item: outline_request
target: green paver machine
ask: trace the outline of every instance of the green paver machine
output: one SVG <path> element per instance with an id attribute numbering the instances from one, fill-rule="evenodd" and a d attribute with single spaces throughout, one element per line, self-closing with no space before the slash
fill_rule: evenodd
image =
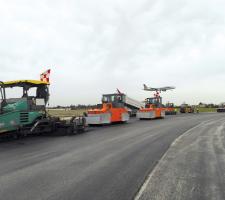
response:
<path id="1" fill-rule="evenodd" d="M 0 82 L 0 91 L 1 95 L 0 104 L 0 135 L 11 134 L 16 136 L 46 132 L 51 132 L 55 131 L 60 128 L 65 128 L 71 132 L 74 132 L 80 130 L 84 130 L 85 126 L 85 119 L 82 117 L 72 118 L 69 123 L 53 117 L 47 115 L 46 108 L 47 103 L 49 99 L 49 83 L 47 82 L 36 80 L 16 80 L 18 81 Z M 8 98 L 7 91 L 16 87 L 22 88 L 22 95 L 18 98 Z M 30 90 L 32 90 L 32 95 L 30 95 Z"/>

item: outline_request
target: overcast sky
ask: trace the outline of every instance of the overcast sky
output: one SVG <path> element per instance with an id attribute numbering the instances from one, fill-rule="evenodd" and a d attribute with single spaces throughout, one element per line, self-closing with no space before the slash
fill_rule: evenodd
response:
<path id="1" fill-rule="evenodd" d="M 140 100 L 153 94 L 143 91 L 143 83 L 153 87 L 168 86 L 176 86 L 176 90 L 163 94 L 164 100 L 180 104 L 184 102 L 194 104 L 201 102 L 212 103 L 225 102 L 225 0 L 219 0 L 40 0 L 36 1 L 26 0 L 0 0 L 0 80 L 5 81 L 15 79 L 39 79 L 39 74 L 45 70 L 51 67 L 51 94 L 50 105 L 66 105 L 83 103 L 87 104 L 100 103 L 102 93 L 114 93 L 117 87 L 131 97 Z"/>

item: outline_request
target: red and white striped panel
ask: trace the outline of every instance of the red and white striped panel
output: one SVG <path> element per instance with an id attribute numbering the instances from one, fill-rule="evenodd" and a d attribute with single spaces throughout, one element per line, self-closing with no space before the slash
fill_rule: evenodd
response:
<path id="1" fill-rule="evenodd" d="M 40 76 L 40 80 L 46 82 L 50 83 L 49 82 L 49 79 L 51 70 L 49 68 L 47 71 L 43 72 Z"/>

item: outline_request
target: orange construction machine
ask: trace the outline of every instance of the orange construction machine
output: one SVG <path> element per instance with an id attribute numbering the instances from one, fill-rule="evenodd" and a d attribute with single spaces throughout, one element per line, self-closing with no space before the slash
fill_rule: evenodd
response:
<path id="1" fill-rule="evenodd" d="M 166 92 L 166 91 L 175 89 L 175 87 L 169 86 L 157 88 L 149 87 L 144 84 L 144 90 L 147 91 L 151 91 L 155 92 L 154 97 L 150 98 L 147 98 L 145 101 L 145 108 L 141 108 L 137 113 L 137 118 L 142 119 L 149 119 L 164 118 L 166 109 L 164 107 L 162 103 L 162 98 L 160 95 L 161 92 Z"/>
<path id="2" fill-rule="evenodd" d="M 145 102 L 145 108 L 141 108 L 137 113 L 137 118 L 142 119 L 149 119 L 164 118 L 165 116 L 165 109 L 163 107 L 162 102 L 162 98 L 160 97 L 155 97 L 151 98 L 147 98 Z"/>
<path id="3" fill-rule="evenodd" d="M 194 113 L 195 109 L 194 110 L 194 106 L 191 106 L 185 103 L 181 105 L 180 108 L 180 113 Z"/>
<path id="4" fill-rule="evenodd" d="M 177 114 L 177 110 L 174 105 L 173 103 L 167 103 L 165 106 L 165 114 L 168 115 L 176 115 Z"/>
<path id="5" fill-rule="evenodd" d="M 100 109 L 96 109 L 88 110 L 87 116 L 86 118 L 87 124 L 91 125 L 108 124 L 119 122 L 126 122 L 129 120 L 129 116 L 128 111 L 125 107 L 125 95 L 123 94 L 104 94 L 102 98 L 102 108 Z"/>

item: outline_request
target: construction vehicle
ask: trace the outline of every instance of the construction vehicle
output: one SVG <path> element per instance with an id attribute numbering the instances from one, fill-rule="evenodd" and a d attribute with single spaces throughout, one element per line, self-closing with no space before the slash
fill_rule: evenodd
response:
<path id="1" fill-rule="evenodd" d="M 194 109 L 195 110 L 193 106 L 188 105 L 188 104 L 185 103 L 181 105 L 180 108 L 180 113 L 194 113 Z"/>
<path id="2" fill-rule="evenodd" d="M 225 103 L 221 103 L 217 109 L 217 112 L 221 113 L 219 112 L 225 112 Z"/>
<path id="3" fill-rule="evenodd" d="M 165 115 L 176 115 L 177 114 L 177 110 L 174 105 L 173 103 L 167 103 L 165 106 Z"/>
<path id="4" fill-rule="evenodd" d="M 125 96 L 125 105 L 128 110 L 130 117 L 132 117 L 136 116 L 137 111 L 142 107 L 144 106 L 144 103 L 129 97 L 126 95 Z"/>
<path id="5" fill-rule="evenodd" d="M 217 111 L 218 113 L 225 112 L 225 108 L 219 107 L 221 108 L 217 108 Z"/>
<path id="6" fill-rule="evenodd" d="M 137 118 L 142 119 L 149 119 L 164 118 L 165 116 L 165 109 L 162 104 L 162 97 L 155 97 L 151 98 L 147 98 L 145 101 L 145 108 L 141 108 L 137 113 Z"/>
<path id="7" fill-rule="evenodd" d="M 84 131 L 85 127 L 85 117 L 74 117 L 69 121 L 63 121 L 58 118 L 53 117 L 49 116 L 46 110 L 46 106 L 49 99 L 49 83 L 47 82 L 36 80 L 16 80 L 18 81 L 0 82 L 0 91 L 1 95 L 0 108 L 0 135 L 8 135 L 10 134 L 16 136 L 16 137 L 31 134 L 36 134 L 46 132 L 52 132 L 63 129 L 72 133 Z M 7 92 L 14 88 L 22 88 L 22 95 L 18 98 L 10 98 L 7 96 Z"/>
<path id="8" fill-rule="evenodd" d="M 175 87 L 165 87 L 157 88 L 147 87 L 144 83 L 144 90 L 147 91 L 153 91 L 155 92 L 154 97 L 145 99 L 145 108 L 141 108 L 137 113 L 137 118 L 142 119 L 152 119 L 163 118 L 165 117 L 165 113 L 166 109 L 164 107 L 162 103 L 162 98 L 160 95 L 161 92 L 166 92 L 164 91 L 175 89 Z"/>
<path id="9" fill-rule="evenodd" d="M 123 93 L 118 89 L 117 88 L 117 93 L 120 94 L 124 94 L 124 102 L 125 106 L 127 109 L 130 117 L 132 117 L 136 116 L 137 111 L 141 108 L 144 107 L 144 103 L 129 97 L 129 96 Z"/>
<path id="10" fill-rule="evenodd" d="M 87 116 L 86 118 L 87 124 L 91 125 L 95 125 L 108 124 L 122 122 L 127 122 L 129 119 L 128 109 L 125 106 L 125 94 L 120 93 L 120 94 L 115 93 L 113 94 L 104 94 L 102 97 L 102 101 L 101 108 L 97 109 L 88 110 Z"/>

